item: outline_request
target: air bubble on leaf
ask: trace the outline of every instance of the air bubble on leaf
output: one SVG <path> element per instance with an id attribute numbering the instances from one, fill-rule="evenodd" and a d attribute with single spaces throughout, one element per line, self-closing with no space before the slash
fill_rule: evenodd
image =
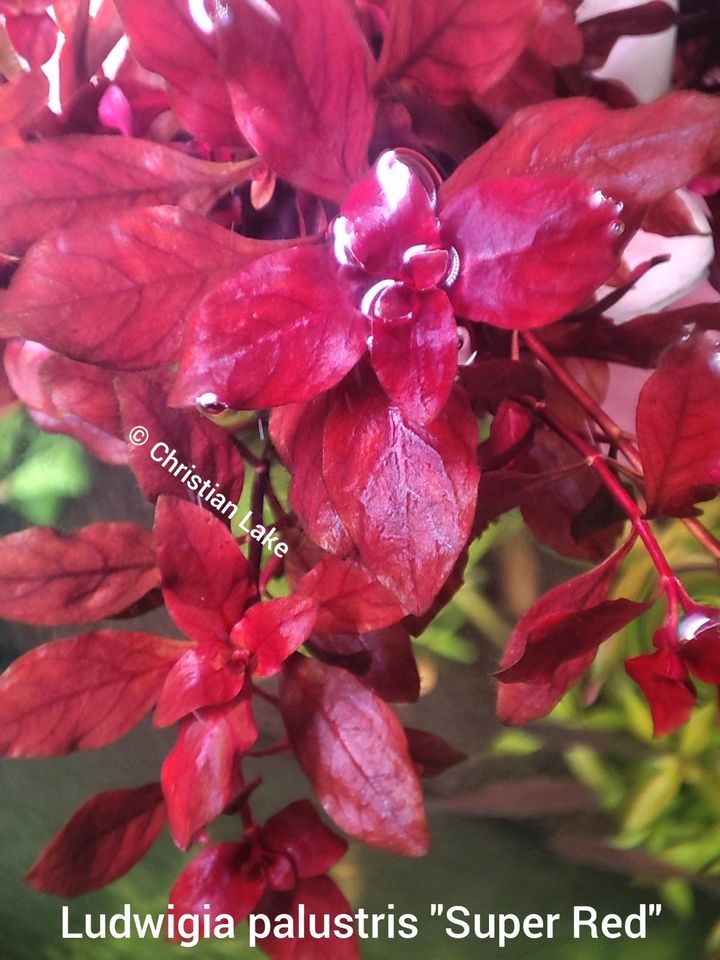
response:
<path id="1" fill-rule="evenodd" d="M 410 315 L 410 311 L 407 306 L 406 289 L 403 284 L 390 280 L 385 280 L 376 284 L 367 291 L 362 300 L 360 308 L 362 313 L 369 318 L 388 320 L 401 319 Z"/>
<path id="2" fill-rule="evenodd" d="M 473 362 L 477 352 L 472 349 L 472 341 L 469 331 L 464 327 L 460 326 L 457 328 L 458 340 L 458 366 L 468 365 Z"/>
<path id="3" fill-rule="evenodd" d="M 458 278 L 460 270 L 460 259 L 459 254 L 454 246 L 449 246 L 447 250 L 449 257 L 449 261 L 447 273 L 442 282 L 443 287 L 450 287 Z"/>
<path id="4" fill-rule="evenodd" d="M 591 205 L 595 207 L 600 207 L 609 200 L 608 196 L 601 190 L 598 189 L 593 192 L 591 196 L 590 201 Z"/>
<path id="5" fill-rule="evenodd" d="M 611 232 L 618 236 L 622 235 L 625 229 L 625 225 L 620 221 L 613 221 L 610 225 Z"/>
<path id="6" fill-rule="evenodd" d="M 701 612 L 694 612 L 681 619 L 678 625 L 677 632 L 678 639 L 681 643 L 686 642 L 692 639 L 702 630 L 708 625 L 712 625 L 718 621 Z"/>
<path id="7" fill-rule="evenodd" d="M 362 268 L 362 264 L 358 260 L 352 250 L 352 227 L 348 219 L 343 216 L 338 216 L 331 223 L 328 231 L 332 242 L 333 253 L 338 263 L 344 266 L 350 266 Z"/>
<path id="8" fill-rule="evenodd" d="M 429 160 L 421 154 L 408 148 L 399 148 L 390 152 L 412 171 L 420 180 L 427 192 L 432 204 L 436 204 L 438 190 L 442 182 L 439 172 Z"/>
<path id="9" fill-rule="evenodd" d="M 229 408 L 228 404 L 220 401 L 216 394 L 211 392 L 205 392 L 196 399 L 196 405 L 201 412 L 208 415 L 217 415 L 226 412 Z"/>
<path id="10" fill-rule="evenodd" d="M 624 203 L 621 201 L 614 201 L 614 209 L 617 215 L 619 215 L 623 212 L 624 208 Z"/>

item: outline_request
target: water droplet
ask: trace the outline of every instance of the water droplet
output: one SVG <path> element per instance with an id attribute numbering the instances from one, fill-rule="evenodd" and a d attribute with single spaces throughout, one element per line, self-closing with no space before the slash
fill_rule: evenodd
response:
<path id="1" fill-rule="evenodd" d="M 437 192 L 443 179 L 434 165 L 423 155 L 409 148 L 398 148 L 393 151 L 394 155 L 413 171 L 423 184 L 433 205 L 437 202 Z"/>
<path id="2" fill-rule="evenodd" d="M 681 619 L 678 625 L 677 632 L 678 639 L 681 643 L 686 642 L 692 639 L 702 630 L 708 625 L 712 625 L 717 622 L 710 617 L 703 613 L 698 612 L 694 612 Z"/>
<path id="3" fill-rule="evenodd" d="M 591 196 L 590 201 L 591 205 L 595 207 L 600 207 L 610 199 L 607 196 L 603 191 L 598 189 L 593 192 Z"/>
<path id="4" fill-rule="evenodd" d="M 338 263 L 344 266 L 350 266 L 362 269 L 362 265 L 352 251 L 352 244 L 353 234 L 351 222 L 345 216 L 338 216 L 331 223 L 328 229 L 328 236 L 331 241 L 334 255 Z"/>
<path id="5" fill-rule="evenodd" d="M 624 223 L 620 221 L 613 221 L 610 225 L 611 232 L 618 236 L 623 234 L 625 227 Z"/>
<path id="6" fill-rule="evenodd" d="M 621 201 L 614 201 L 614 209 L 617 215 L 619 215 L 623 212 L 624 208 L 624 203 Z"/>
<path id="7" fill-rule="evenodd" d="M 376 284 L 368 290 L 362 299 L 360 308 L 362 313 L 369 318 L 389 321 L 402 319 L 410 316 L 411 312 L 409 304 L 408 289 L 401 283 L 391 280 L 385 280 Z"/>
<path id="8" fill-rule="evenodd" d="M 449 256 L 449 263 L 447 272 L 441 284 L 446 288 L 451 286 L 458 278 L 460 270 L 460 257 L 458 252 L 454 246 L 449 246 L 447 249 Z"/>
<path id="9" fill-rule="evenodd" d="M 207 392 L 196 398 L 196 405 L 202 413 L 210 415 L 217 415 L 225 412 L 230 408 L 227 404 L 219 400 L 216 394 L 211 392 Z"/>

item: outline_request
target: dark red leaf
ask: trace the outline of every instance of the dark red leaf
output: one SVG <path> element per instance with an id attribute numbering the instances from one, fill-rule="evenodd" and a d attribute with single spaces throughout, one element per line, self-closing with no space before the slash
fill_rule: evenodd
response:
<path id="1" fill-rule="evenodd" d="M 505 328 L 526 329 L 551 323 L 585 302 L 595 289 L 608 279 L 619 265 L 621 227 L 615 204 L 584 182 L 565 178 L 537 177 L 482 181 L 456 195 L 441 211 L 443 237 L 457 248 L 460 258 L 460 275 L 448 292 L 456 312 L 465 317 Z"/>
<path id="2" fill-rule="evenodd" d="M 285 660 L 307 640 L 317 617 L 317 603 L 312 599 L 297 595 L 268 601 L 252 606 L 231 632 L 231 641 L 237 649 L 250 653 L 250 668 L 253 676 L 261 678 L 272 676 L 279 672 Z"/>
<path id="3" fill-rule="evenodd" d="M 327 875 L 302 880 L 292 892 L 269 891 L 258 906 L 258 912 L 268 917 L 272 925 L 276 921 L 285 926 L 292 917 L 292 929 L 298 931 L 301 905 L 304 917 L 315 916 L 320 924 L 327 923 L 330 930 L 334 929 L 336 916 L 352 917 L 353 910 L 334 882 Z M 330 954 L 334 960 L 360 960 L 360 956 L 357 935 L 347 938 L 334 935 L 320 939 L 297 936 L 293 938 L 277 937 L 270 931 L 267 937 L 259 938 L 264 929 L 259 925 L 257 931 L 257 946 L 273 960 L 326 960 Z"/>
<path id="4" fill-rule="evenodd" d="M 142 596 L 160 582 L 150 533 L 131 523 L 95 523 L 73 533 L 63 533 L 47 527 L 36 527 L 7 536 L 0 541 L 0 616 L 41 625 L 60 625 L 103 619 L 117 613 Z"/>
<path id="5" fill-rule="evenodd" d="M 90 365 L 68 359 L 32 341 L 12 340 L 7 344 L 4 355 L 5 370 L 15 393 L 24 403 L 34 420 L 44 432 L 67 434 L 85 445 L 99 458 L 115 464 L 126 464 L 127 454 L 120 421 L 120 413 L 111 373 Z"/>
<path id="6" fill-rule="evenodd" d="M 720 486 L 720 354 L 716 340 L 697 334 L 669 348 L 658 369 L 649 379 L 641 392 L 637 410 L 637 434 L 645 476 L 647 511 L 650 516 L 689 516 L 695 514 L 694 503 L 712 498 Z"/>
<path id="7" fill-rule="evenodd" d="M 340 860 L 347 850 L 347 843 L 326 827 L 309 801 L 301 800 L 293 803 L 270 818 L 261 830 L 261 842 L 265 850 L 289 856 L 293 863 L 297 878 L 302 879 L 324 875 Z"/>
<path id="8" fill-rule="evenodd" d="M 72 358 L 118 370 L 140 370 L 178 361 L 185 322 L 201 298 L 213 287 L 255 259 L 276 248 L 276 244 L 244 238 L 193 213 L 169 206 L 125 211 L 107 217 L 91 227 L 82 223 L 44 236 L 26 255 L 0 308 L 0 326 L 8 334 L 26 336 Z"/>
<path id="9" fill-rule="evenodd" d="M 348 671 L 299 656 L 287 664 L 281 680 L 281 706 L 289 738 L 300 765 L 310 780 L 323 807 L 341 828 L 372 846 L 411 856 L 421 856 L 427 852 L 428 838 L 421 790 L 409 756 L 406 738 L 398 719 L 389 707 Z"/>
<path id="10" fill-rule="evenodd" d="M 583 611 L 604 606 L 606 602 L 615 574 L 633 543 L 630 539 L 600 565 L 555 587 L 540 598 L 518 623 L 510 637 L 499 666 L 499 675 L 521 662 L 525 656 L 533 657 L 532 644 L 542 643 L 545 637 L 550 637 L 549 657 L 555 656 L 551 648 L 552 638 L 560 636 L 565 642 L 562 656 L 554 658 L 555 669 L 548 677 L 540 664 L 540 679 L 523 680 L 519 675 L 516 682 L 506 683 L 500 681 L 498 693 L 498 716 L 503 722 L 524 723 L 548 713 L 575 682 L 582 676 L 594 657 L 597 644 L 590 649 L 583 645 L 585 638 L 572 632 L 574 618 Z M 600 614 L 603 625 L 606 618 Z M 633 615 L 639 615 L 640 608 Z"/>
<path id="11" fill-rule="evenodd" d="M 39 891 L 65 897 L 73 897 L 102 888 L 122 876 L 144 857 L 158 836 L 165 822 L 165 808 L 160 784 L 153 783 L 142 787 L 98 794 L 80 808 L 53 839 L 28 873 L 26 880 L 30 886 Z"/>
<path id="12" fill-rule="evenodd" d="M 348 286 L 337 278 L 337 269 L 324 246 L 294 248 L 266 256 L 217 288 L 201 303 L 197 316 L 190 325 L 172 401 L 177 405 L 190 405 L 208 391 L 232 409 L 252 409 L 307 400 L 337 383 L 353 366 L 365 350 L 366 321 L 350 300 Z"/>
<path id="13" fill-rule="evenodd" d="M 155 703 L 163 683 L 174 662 L 187 648 L 186 644 L 148 634 L 100 630 L 46 644 L 20 657 L 0 677 L 0 753 L 14 757 L 37 757 L 63 754 L 78 750 L 99 748 L 122 737 L 139 722 Z"/>
<path id="14" fill-rule="evenodd" d="M 184 717 L 204 707 L 215 706 L 230 701 L 240 692 L 245 680 L 245 665 L 236 666 L 231 660 L 229 647 L 205 643 L 198 649 L 188 650 L 174 665 L 163 686 L 154 715 L 154 726 L 161 727 L 172 725 Z"/>
<path id="15" fill-rule="evenodd" d="M 83 217 L 105 218 L 130 207 L 176 204 L 201 213 L 207 212 L 221 195 L 249 178 L 252 168 L 242 163 L 219 164 L 196 159 L 169 147 L 143 140 L 121 137 L 75 135 L 54 141 L 37 142 L 5 152 L 0 156 L 0 252 L 21 255 L 38 239 L 55 229 L 67 226 Z"/>
<path id="16" fill-rule="evenodd" d="M 18 54 L 28 61 L 31 67 L 39 67 L 47 62 L 52 56 L 57 45 L 58 31 L 56 23 L 47 13 L 43 13 L 34 15 L 24 15 L 6 18 L 5 27 L 9 39 Z"/>
<path id="17" fill-rule="evenodd" d="M 410 755 L 420 776 L 428 778 L 438 776 L 467 759 L 466 755 L 449 744 L 439 736 L 429 732 L 406 727 L 405 731 L 407 738 Z"/>
<path id="18" fill-rule="evenodd" d="M 247 0 L 229 0 L 214 16 L 218 44 L 229 87 L 236 120 L 249 143 L 273 170 L 296 186 L 336 201 L 342 200 L 348 186 L 367 166 L 367 152 L 374 119 L 374 104 L 369 89 L 370 52 L 346 0 L 317 0 L 310 6 L 297 0 L 273 0 L 261 5 Z"/>
<path id="19" fill-rule="evenodd" d="M 649 2 L 626 8 L 612 10 L 582 22 L 579 26 L 584 42 L 583 68 L 587 70 L 597 70 L 603 66 L 619 38 L 626 36 L 640 36 L 654 34 L 669 29 L 677 20 L 677 13 L 671 5 L 660 0 L 651 0 Z"/>
<path id="20" fill-rule="evenodd" d="M 611 110 L 598 101 L 587 98 L 559 99 L 517 111 L 499 133 L 466 160 L 442 187 L 441 195 L 446 203 L 482 178 L 559 174 L 579 177 L 618 200 L 640 204 L 649 203 L 683 185 L 703 171 L 716 165 L 720 159 L 720 105 L 715 98 L 692 92 L 673 92 L 649 104 L 627 109 Z"/>
<path id="21" fill-rule="evenodd" d="M 249 846 L 244 843 L 228 843 L 210 847 L 198 855 L 179 875 L 169 895 L 169 902 L 174 903 L 177 914 L 206 915 L 205 904 L 210 906 L 209 915 L 215 918 L 222 914 L 228 915 L 237 923 L 243 922 L 256 906 L 264 890 L 265 884 L 261 871 L 251 868 L 248 860 Z"/>
<path id="22" fill-rule="evenodd" d="M 399 599 L 408 611 L 418 614 L 427 609 L 450 572 L 470 533 L 479 475 L 476 458 L 476 423 L 463 392 L 455 392 L 438 418 L 423 428 L 406 423 L 397 408 L 391 406 L 367 374 L 364 379 L 352 375 L 340 389 L 328 416 L 324 429 L 323 474 L 328 493 L 366 568 Z"/>
<path id="23" fill-rule="evenodd" d="M 419 698 L 420 680 L 409 636 L 405 627 L 396 626 L 363 633 L 316 633 L 309 642 L 309 647 L 317 657 L 327 663 L 342 667 L 359 677 L 369 689 L 387 702 L 402 703 L 413 703 Z"/>
<path id="24" fill-rule="evenodd" d="M 168 812 L 171 833 L 177 846 L 184 851 L 193 843 L 200 831 L 220 814 L 230 802 L 241 785 L 238 761 L 254 742 L 257 736 L 249 698 L 244 696 L 231 705 L 208 708 L 197 712 L 181 723 L 176 745 L 163 763 L 161 779 Z"/>
<path id="25" fill-rule="evenodd" d="M 154 531 L 163 591 L 168 611 L 178 625 L 196 641 L 227 643 L 232 626 L 242 617 L 248 599 L 256 592 L 248 577 L 248 564 L 237 543 L 223 523 L 202 507 L 175 498 L 161 497 L 157 506 Z"/>
<path id="26" fill-rule="evenodd" d="M 125 436 L 137 425 L 145 426 L 151 438 L 145 446 L 129 445 L 129 462 L 148 500 L 155 501 L 162 494 L 187 498 L 195 503 L 202 499 L 228 518 L 233 518 L 243 488 L 244 463 L 228 432 L 210 421 L 196 410 L 181 410 L 168 407 L 168 395 L 173 379 L 171 374 L 154 373 L 151 377 L 144 375 L 126 375 L 118 378 L 117 385 Z"/>
<path id="27" fill-rule="evenodd" d="M 536 24 L 539 6 L 532 0 L 513 0 L 509 4 L 491 0 L 481 3 L 467 0 L 393 0 L 390 9 L 390 26 L 384 41 L 378 72 L 380 77 L 392 80 L 407 78 L 415 81 L 422 91 L 442 103 L 451 104 L 481 94 L 495 83 L 507 72 L 528 42 Z"/>
<path id="28" fill-rule="evenodd" d="M 693 674 L 702 681 L 716 685 L 720 685 L 720 627 L 715 623 L 703 627 L 692 637 L 681 644 L 680 655 Z"/>
<path id="29" fill-rule="evenodd" d="M 376 580 L 355 560 L 328 557 L 306 574 L 296 587 L 297 592 L 315 599 L 320 606 L 315 630 L 322 633 L 364 633 L 386 627 L 402 619 L 407 612 L 387 589 Z"/>
<path id="30" fill-rule="evenodd" d="M 170 86 L 171 101 L 176 115 L 183 126 L 198 138 L 218 145 L 239 143 L 242 139 L 234 119 L 225 79 L 218 65 L 216 43 L 210 18 L 201 2 L 192 7 L 184 0 L 155 0 L 150 6 L 143 0 L 118 0 L 117 4 L 132 50 L 140 63 L 147 69 L 164 77 Z"/>
<path id="31" fill-rule="evenodd" d="M 648 701 L 652 713 L 655 736 L 660 737 L 672 732 L 686 723 L 689 718 L 696 701 L 696 693 L 680 655 L 670 650 L 664 649 L 650 654 L 642 655 L 625 661 L 625 668 L 629 676 L 639 685 Z"/>
<path id="32" fill-rule="evenodd" d="M 272 410 L 270 421 L 270 431 L 273 440 L 292 475 L 289 498 L 291 506 L 300 516 L 309 537 L 323 549 L 337 555 L 345 556 L 351 552 L 353 546 L 352 541 L 330 497 L 322 474 L 318 467 L 322 460 L 324 426 L 332 405 L 332 396 L 326 393 L 305 404 L 290 405 Z"/>
<path id="33" fill-rule="evenodd" d="M 380 312 L 372 317 L 370 353 L 374 370 L 390 401 L 396 405 L 407 419 L 422 425 L 438 416 L 447 401 L 458 367 L 458 334 L 453 309 L 445 292 L 438 289 L 413 291 L 397 283 L 394 288 L 400 293 L 388 307 L 389 296 L 384 295 Z"/>

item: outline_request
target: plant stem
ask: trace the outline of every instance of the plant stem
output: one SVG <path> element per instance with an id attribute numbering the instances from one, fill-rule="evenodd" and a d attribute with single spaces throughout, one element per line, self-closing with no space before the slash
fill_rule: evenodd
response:
<path id="1" fill-rule="evenodd" d="M 265 496 L 269 479 L 269 461 L 266 453 L 256 467 L 255 477 L 253 483 L 251 503 L 252 522 L 254 526 L 263 522 Z M 259 589 L 262 549 L 261 541 L 251 537 L 249 544 L 249 576 Z"/>

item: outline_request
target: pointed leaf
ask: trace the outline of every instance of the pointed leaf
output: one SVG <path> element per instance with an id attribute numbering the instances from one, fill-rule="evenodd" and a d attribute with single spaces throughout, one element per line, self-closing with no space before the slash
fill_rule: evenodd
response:
<path id="1" fill-rule="evenodd" d="M 458 194 L 440 213 L 444 238 L 456 247 L 460 258 L 460 274 L 448 292 L 457 314 L 507 329 L 526 329 L 554 322 L 587 300 L 598 286 L 607 280 L 619 265 L 621 227 L 615 205 L 582 181 L 554 177 L 531 177 L 500 180 L 485 180 Z"/>
<path id="2" fill-rule="evenodd" d="M 714 340 L 701 336 L 695 336 L 670 348 L 665 354 L 659 368 L 650 378 L 641 391 L 637 412 L 637 431 L 641 457 L 645 474 L 647 511 L 650 516 L 690 516 L 696 513 L 694 503 L 712 498 L 720 487 L 720 352 Z"/>
<path id="3" fill-rule="evenodd" d="M 178 848 L 185 850 L 193 843 L 199 833 L 226 808 L 241 785 L 238 761 L 254 742 L 257 736 L 249 698 L 244 696 L 231 705 L 209 708 L 198 712 L 182 723 L 176 744 L 163 764 L 161 778 L 172 836 Z"/>
<path id="4" fill-rule="evenodd" d="M 0 677 L 0 751 L 4 756 L 21 757 L 53 756 L 80 750 L 99 748 L 122 737 L 140 721 L 155 703 L 168 672 L 187 647 L 182 643 L 148 634 L 101 630 L 75 636 L 41 646 L 20 657 Z"/>
<path id="5" fill-rule="evenodd" d="M 316 0 L 311 7 L 299 0 L 269 0 L 261 5 L 250 0 L 228 0 L 214 16 L 220 58 L 226 74 L 236 119 L 248 142 L 275 172 L 298 187 L 339 202 L 349 184 L 357 178 L 367 164 L 367 152 L 374 119 L 374 105 L 369 88 L 370 52 L 346 0 Z"/>
<path id="6" fill-rule="evenodd" d="M 427 852 L 428 838 L 421 790 L 409 756 L 406 738 L 398 719 L 386 704 L 347 671 L 299 656 L 285 667 L 281 683 L 281 707 L 290 742 L 303 770 L 310 780 L 323 807 L 342 829 L 373 847 L 412 856 L 420 856 Z"/>
<path id="7" fill-rule="evenodd" d="M 207 391 L 232 409 L 252 409 L 307 400 L 337 383 L 354 365 L 365 350 L 366 321 L 350 301 L 348 285 L 341 282 L 328 252 L 323 246 L 293 248 L 264 257 L 218 287 L 202 303 L 190 327 L 172 400 L 177 405 L 191 405 Z"/>
<path id="8" fill-rule="evenodd" d="M 186 716 L 204 707 L 219 705 L 233 699 L 240 691 L 245 680 L 245 669 L 243 665 L 236 666 L 230 659 L 232 651 L 226 646 L 203 644 L 202 648 L 189 650 L 174 665 L 163 686 L 154 715 L 153 723 L 157 727 L 170 726 Z"/>
<path id="9" fill-rule="evenodd" d="M 78 810 L 49 844 L 25 878 L 30 886 L 39 891 L 65 897 L 72 897 L 102 888 L 122 876 L 144 857 L 158 836 L 165 822 L 165 807 L 159 782 L 137 788 L 101 793 L 95 796 Z"/>
<path id="10" fill-rule="evenodd" d="M 326 827 L 309 801 L 301 800 L 289 805 L 268 820 L 261 831 L 261 842 L 264 849 L 288 856 L 292 861 L 298 878 L 302 879 L 324 875 L 342 858 L 347 849 L 347 843 Z"/>
<path id="11" fill-rule="evenodd" d="M 439 736 L 429 732 L 406 727 L 405 731 L 407 738 L 410 755 L 420 776 L 426 778 L 438 776 L 467 759 L 466 755 L 449 744 Z"/>
<path id="12" fill-rule="evenodd" d="M 133 53 L 145 68 L 164 77 L 168 83 L 174 112 L 185 129 L 198 138 L 219 145 L 239 143 L 242 139 L 234 119 L 225 79 L 217 61 L 217 49 L 211 21 L 202 3 L 192 6 L 185 0 L 155 0 L 150 6 L 143 0 L 117 0 L 117 6 Z"/>
<path id="13" fill-rule="evenodd" d="M 285 660 L 307 640 L 317 617 L 317 603 L 309 598 L 296 595 L 268 601 L 252 606 L 232 630 L 231 641 L 236 648 L 251 653 L 250 666 L 253 676 L 260 678 L 272 676 L 279 672 Z"/>
<path id="14" fill-rule="evenodd" d="M 103 619 L 119 612 L 143 596 L 160 582 L 150 532 L 129 523 L 97 523 L 73 533 L 63 533 L 47 527 L 36 527 L 4 537 L 0 542 L 0 616 L 41 625 L 60 625 Z"/>
<path id="15" fill-rule="evenodd" d="M 5 151 L 0 157 L 0 251 L 19 256 L 35 241 L 50 231 L 89 216 L 101 219 L 130 207 L 175 204 L 201 213 L 207 212 L 221 195 L 248 179 L 252 168 L 243 163 L 223 164 L 201 161 L 163 145 L 126 137 L 75 135 L 53 141 L 35 142 L 19 148 Z"/>
<path id="16" fill-rule="evenodd" d="M 0 326 L 9 333 L 37 341 L 74 359 L 118 370 L 142 370 L 178 361 L 185 322 L 198 302 L 211 288 L 255 259 L 275 249 L 277 244 L 244 238 L 196 214 L 167 206 L 117 212 L 92 227 L 82 223 L 48 234 L 31 248 L 13 279 L 10 291 L 0 305 Z"/>
<path id="17" fill-rule="evenodd" d="M 539 6 L 534 0 L 513 0 L 509 3 L 487 0 L 482 3 L 464 0 L 393 0 L 390 9 L 390 26 L 384 42 L 379 68 L 380 77 L 395 80 L 405 77 L 414 80 L 427 95 L 446 104 L 451 104 L 480 94 L 492 86 L 507 72 L 528 42 L 536 24 Z"/>
<path id="18" fill-rule="evenodd" d="M 231 917 L 237 924 L 246 920 L 257 904 L 263 894 L 265 883 L 261 872 L 248 861 L 249 847 L 244 843 L 228 843 L 209 847 L 192 860 L 179 875 L 169 895 L 169 902 L 174 903 L 178 914 L 207 915 L 205 904 L 210 906 L 209 915 L 216 918 L 223 913 Z"/>
<path id="19" fill-rule="evenodd" d="M 157 506 L 154 531 L 163 591 L 168 611 L 178 625 L 195 640 L 227 643 L 232 626 L 241 618 L 248 600 L 256 591 L 248 579 L 248 565 L 235 540 L 222 522 L 202 507 L 175 498 L 161 497 Z"/>
<path id="20" fill-rule="evenodd" d="M 649 704 L 653 719 L 654 735 L 658 737 L 667 735 L 686 723 L 689 718 L 696 701 L 696 693 L 682 660 L 674 651 L 662 649 L 650 654 L 645 654 L 625 661 L 625 668 L 628 674 L 641 688 Z"/>
<path id="21" fill-rule="evenodd" d="M 513 177 L 527 174 L 577 176 L 616 199 L 645 205 L 688 183 L 690 179 L 720 163 L 720 105 L 714 97 L 685 91 L 671 93 L 649 104 L 627 109 L 612 109 L 591 98 L 559 99 L 518 110 L 500 132 L 466 160 L 443 185 L 440 196 L 446 203 L 481 178 Z"/>
<path id="22" fill-rule="evenodd" d="M 363 565 L 413 613 L 420 613 L 427 609 L 450 572 L 470 533 L 479 475 L 476 460 L 476 424 L 465 395 L 456 391 L 439 417 L 425 427 L 409 425 L 366 374 L 365 380 L 351 378 L 341 387 L 324 427 L 323 474 L 328 492 L 343 523 L 359 551 Z"/>

